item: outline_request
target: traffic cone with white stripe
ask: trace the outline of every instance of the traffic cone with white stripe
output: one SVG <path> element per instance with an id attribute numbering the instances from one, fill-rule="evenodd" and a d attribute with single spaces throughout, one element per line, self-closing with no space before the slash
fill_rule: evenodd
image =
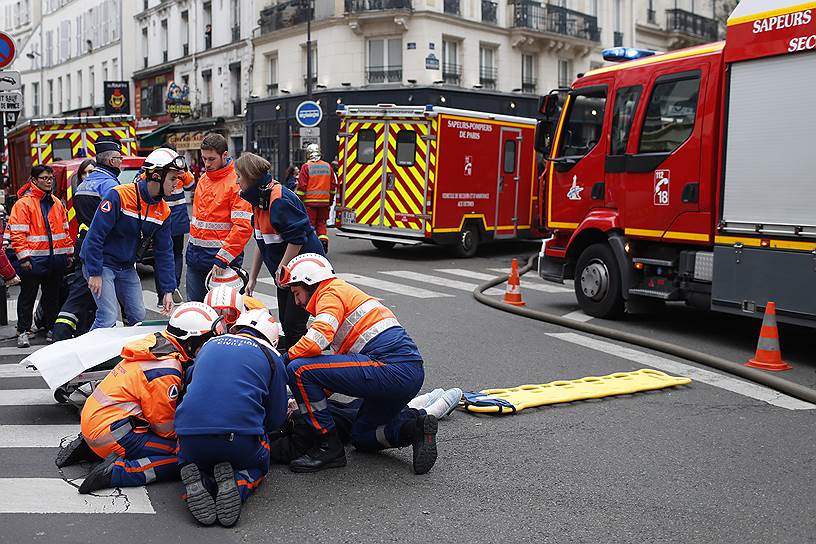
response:
<path id="1" fill-rule="evenodd" d="M 520 289 L 520 281 L 518 271 L 518 263 L 516 257 L 512 261 L 512 268 L 507 283 L 506 289 L 503 300 L 504 303 L 519 306 L 524 306 L 525 303 L 522 299 Z"/>
<path id="2" fill-rule="evenodd" d="M 746 366 L 770 371 L 784 371 L 793 368 L 789 364 L 782 360 L 779 339 L 779 335 L 776 320 L 776 310 L 774 302 L 768 302 L 766 307 L 758 342 L 755 357 L 751 359 L 745 364 Z"/>

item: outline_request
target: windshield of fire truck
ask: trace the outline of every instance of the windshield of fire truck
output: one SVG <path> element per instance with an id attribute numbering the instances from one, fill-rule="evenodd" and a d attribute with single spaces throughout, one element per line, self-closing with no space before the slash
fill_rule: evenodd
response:
<path id="1" fill-rule="evenodd" d="M 580 158 L 589 153 L 599 141 L 602 134 L 604 115 L 608 89 L 604 86 L 573 91 L 560 137 L 560 145 L 556 157 Z"/>

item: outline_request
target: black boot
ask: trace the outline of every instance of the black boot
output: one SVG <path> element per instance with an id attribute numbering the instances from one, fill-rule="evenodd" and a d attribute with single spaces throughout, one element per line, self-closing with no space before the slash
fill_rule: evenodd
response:
<path id="1" fill-rule="evenodd" d="M 289 465 L 290 470 L 297 473 L 307 473 L 316 472 L 325 469 L 346 466 L 347 463 L 343 444 L 335 428 L 327 433 L 322 435 L 317 443 L 305 454 L 292 461 Z"/>
<path id="2" fill-rule="evenodd" d="M 240 516 L 242 503 L 241 496 L 235 481 L 235 474 L 233 468 L 229 462 L 225 462 L 215 465 L 213 470 L 218 489 L 215 501 L 215 507 L 219 523 L 225 527 L 231 527 L 237 522 Z"/>
<path id="3" fill-rule="evenodd" d="M 81 433 L 77 437 L 59 451 L 55 461 L 57 467 L 61 468 L 75 464 L 82 461 L 99 461 L 100 459 L 88 445 Z"/>
<path id="4" fill-rule="evenodd" d="M 423 415 L 414 421 L 414 435 L 412 443 L 413 453 L 413 469 L 416 474 L 425 474 L 431 469 L 437 458 L 437 451 L 436 436 L 438 429 L 438 423 L 436 418 L 432 415 Z"/>
<path id="5" fill-rule="evenodd" d="M 97 465 L 88 475 L 80 486 L 79 491 L 80 494 L 88 494 L 94 491 L 111 487 L 112 473 L 115 460 L 119 457 L 113 452 Z"/>
<path id="6" fill-rule="evenodd" d="M 327 256 L 329 252 L 328 247 L 328 243 L 329 243 L 328 239 L 321 239 L 320 241 L 323 247 L 324 251 L 324 252 Z"/>
<path id="7" fill-rule="evenodd" d="M 186 496 L 185 500 L 189 510 L 196 520 L 202 524 L 207 526 L 212 525 L 216 522 L 217 518 L 215 502 L 212 495 L 205 485 L 198 467 L 194 464 L 188 464 L 181 468 L 180 474 L 185 487 Z"/>

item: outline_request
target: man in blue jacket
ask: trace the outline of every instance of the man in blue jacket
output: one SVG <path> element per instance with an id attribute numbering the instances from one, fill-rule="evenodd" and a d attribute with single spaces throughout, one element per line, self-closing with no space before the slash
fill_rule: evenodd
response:
<path id="1" fill-rule="evenodd" d="M 176 283 L 169 218 L 170 210 L 164 199 L 171 194 L 177 182 L 178 175 L 186 169 L 183 159 L 173 151 L 161 148 L 148 155 L 144 164 L 146 178 L 137 182 L 114 187 L 105 194 L 93 219 L 80 251 L 84 274 L 97 306 L 96 318 L 91 329 L 114 326 L 121 301 L 126 321 L 130 326 L 145 319 L 141 283 L 134 264 L 152 242 L 163 305 L 162 312 L 169 315 L 173 305 L 172 294 L 177 287 Z"/>
<path id="2" fill-rule="evenodd" d="M 223 526 L 232 526 L 238 521 L 242 504 L 260 483 L 268 471 L 270 458 L 267 434 L 280 428 L 287 416 L 286 372 L 282 358 L 275 349 L 279 333 L 279 325 L 265 308 L 243 312 L 231 328 L 229 334 L 208 341 L 197 354 L 194 365 L 187 370 L 187 386 L 176 412 L 174 424 L 178 439 L 182 479 L 186 488 L 186 502 L 195 519 L 205 525 L 212 525 L 217 519 Z"/>

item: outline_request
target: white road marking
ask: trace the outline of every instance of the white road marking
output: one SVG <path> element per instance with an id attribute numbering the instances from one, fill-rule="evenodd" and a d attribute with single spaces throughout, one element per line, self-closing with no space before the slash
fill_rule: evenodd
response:
<path id="1" fill-rule="evenodd" d="M 74 438 L 80 431 L 80 425 L 0 425 L 0 448 L 55 448 L 60 447 L 62 439 L 67 437 Z"/>
<path id="2" fill-rule="evenodd" d="M 762 401 L 772 405 L 791 410 L 809 410 L 816 409 L 816 405 L 792 397 L 763 386 L 675 361 L 656 355 L 640 351 L 575 333 L 547 333 L 547 335 L 588 348 L 619 357 L 671 373 L 682 376 L 742 395 Z"/>
<path id="3" fill-rule="evenodd" d="M 17 295 L 7 300 L 7 316 L 9 317 L 9 321 L 16 321 L 17 315 L 17 311 L 19 292 Z M 32 318 L 40 301 L 39 297 L 37 297 L 34 304 L 32 314 Z"/>
<path id="4" fill-rule="evenodd" d="M 40 372 L 32 368 L 27 368 L 23 367 L 18 364 L 4 364 L 0 366 L 0 379 L 7 378 L 15 378 L 38 377 L 40 376 Z"/>
<path id="5" fill-rule="evenodd" d="M 151 290 L 143 289 L 143 303 L 146 310 L 157 314 L 161 314 L 160 310 L 157 305 L 159 299 L 157 293 Z"/>
<path id="6" fill-rule="evenodd" d="M 587 322 L 593 319 L 593 317 L 586 314 L 580 310 L 575 311 L 571 312 L 562 316 L 564 318 L 580 322 Z"/>
<path id="7" fill-rule="evenodd" d="M 272 310 L 278 308 L 278 304 L 277 297 L 265 294 L 260 292 L 256 290 L 252 296 L 264 305 L 268 309 Z M 258 278 L 260 279 L 257 281 L 262 281 L 265 283 L 271 283 L 273 286 L 275 281 L 270 278 Z M 265 279 L 269 279 L 269 282 L 265 281 Z"/>
<path id="8" fill-rule="evenodd" d="M 454 269 L 435 269 L 435 271 L 483 281 L 494 279 L 498 276 L 464 269 Z M 551 293 L 571 293 L 572 291 L 563 287 L 556 286 L 537 283 L 526 282 L 522 278 L 521 285 L 521 289 Z"/>
<path id="9" fill-rule="evenodd" d="M 398 270 L 396 271 L 380 271 L 380 273 L 420 282 L 430 285 L 441 286 L 464 291 L 472 292 L 477 288 L 477 284 L 459 281 L 437 276 L 419 273 L 411 271 Z M 486 295 L 503 295 L 505 291 L 495 288 L 491 288 L 484 292 Z"/>
<path id="10" fill-rule="evenodd" d="M 0 390 L 0 406 L 18 406 L 41 405 L 53 405 L 57 404 L 52 393 L 49 389 L 18 389 L 16 390 Z"/>
<path id="11" fill-rule="evenodd" d="M 384 291 L 412 297 L 425 299 L 434 298 L 452 297 L 455 295 L 446 294 L 407 285 L 369 277 L 351 273 L 338 274 L 340 278 L 352 284 L 375 288 Z"/>
<path id="12" fill-rule="evenodd" d="M 100 490 L 91 495 L 79 495 L 76 488 L 59 478 L 0 478 L 0 514 L 56 514 L 60 513 L 75 514 L 155 514 L 145 487 Z M 82 481 L 75 481 L 74 484 L 79 485 Z"/>

